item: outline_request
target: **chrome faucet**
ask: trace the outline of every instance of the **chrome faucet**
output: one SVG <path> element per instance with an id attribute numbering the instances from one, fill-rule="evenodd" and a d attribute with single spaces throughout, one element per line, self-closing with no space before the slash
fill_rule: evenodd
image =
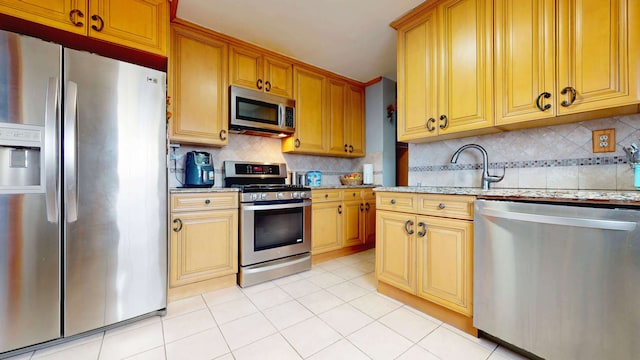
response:
<path id="1" fill-rule="evenodd" d="M 451 159 L 451 163 L 457 163 L 459 155 L 465 150 L 469 148 L 474 148 L 480 151 L 482 155 L 483 159 L 483 173 L 482 178 L 483 190 L 489 190 L 490 186 L 490 183 L 497 182 L 501 181 L 504 177 L 504 172 L 502 176 L 490 175 L 488 171 L 488 166 L 489 164 L 488 159 L 488 155 L 486 151 L 482 146 L 475 144 L 466 144 L 459 148 L 453 155 Z"/>

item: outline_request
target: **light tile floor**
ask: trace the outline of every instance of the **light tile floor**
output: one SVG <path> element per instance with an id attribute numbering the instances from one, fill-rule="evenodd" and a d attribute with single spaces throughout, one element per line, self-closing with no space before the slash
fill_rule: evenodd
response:
<path id="1" fill-rule="evenodd" d="M 374 249 L 315 265 L 312 270 L 243 289 L 238 287 L 224 289 L 169 303 L 166 316 L 152 318 L 82 339 L 11 358 L 11 360 L 40 359 L 44 360 L 133 359 L 139 360 L 174 359 L 186 360 L 303 359 L 323 360 L 394 359 L 410 360 L 453 359 L 470 360 L 479 359 L 502 360 L 523 358 L 487 340 L 475 338 L 410 307 L 377 293 L 374 271 Z"/>

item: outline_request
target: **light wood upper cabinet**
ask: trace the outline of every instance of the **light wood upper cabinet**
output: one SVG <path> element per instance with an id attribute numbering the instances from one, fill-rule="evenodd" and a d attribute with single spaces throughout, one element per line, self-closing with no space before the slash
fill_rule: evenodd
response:
<path id="1" fill-rule="evenodd" d="M 287 152 L 310 153 L 326 153 L 328 145 L 326 140 L 327 126 L 325 119 L 325 115 L 327 104 L 326 82 L 327 80 L 325 76 L 308 69 L 296 66 L 294 68 L 294 98 L 296 101 L 296 118 L 295 133 L 288 138 L 282 140 L 282 151 Z"/>
<path id="2" fill-rule="evenodd" d="M 557 110 L 559 115 L 637 103 L 640 99 L 639 88 L 640 80 L 640 2 L 632 0 L 558 0 L 558 34 L 558 73 L 556 103 L 561 103 Z M 571 90 L 562 95 L 564 88 L 574 88 L 576 94 L 575 101 L 571 101 Z"/>
<path id="3" fill-rule="evenodd" d="M 347 120 L 344 125 L 345 127 L 345 143 L 348 144 L 348 155 L 356 157 L 357 156 L 365 156 L 365 140 L 366 136 L 365 115 L 365 92 L 364 88 L 359 86 L 349 85 L 347 92 Z"/>
<path id="4" fill-rule="evenodd" d="M 418 16 L 394 25 L 398 30 L 398 140 L 408 141 L 446 134 L 493 127 L 492 74 L 492 43 L 493 13 L 492 2 L 476 0 L 451 0 L 439 2 L 437 6 L 428 8 Z"/>
<path id="5" fill-rule="evenodd" d="M 79 34 L 86 34 L 89 20 L 88 4 L 88 0 L 4 0 L 0 0 L 0 12 L 9 15 L 63 30 Z"/>
<path id="6" fill-rule="evenodd" d="M 640 20 L 639 5 L 634 1 L 570 0 L 500 0 L 495 2 L 496 49 L 495 61 L 496 125 L 503 125 L 634 104 L 640 100 L 638 89 L 638 69 L 640 62 Z"/>
<path id="7" fill-rule="evenodd" d="M 173 23 L 171 32 L 172 48 L 170 60 L 169 83 L 169 92 L 172 96 L 170 109 L 172 116 L 170 120 L 169 133 L 171 142 L 204 144 L 215 146 L 225 146 L 228 142 L 228 66 L 227 62 L 228 52 L 228 47 L 225 42 L 217 40 L 206 33 L 186 26 Z"/>
<path id="8" fill-rule="evenodd" d="M 169 16 L 169 3 L 165 0 L 33 0 L 29 1 L 21 0 L 0 0 L 0 12 L 34 22 L 71 32 L 84 35 L 163 56 L 167 56 L 167 39 Z"/>
<path id="9" fill-rule="evenodd" d="M 347 107 L 347 99 L 348 85 L 346 82 L 330 79 L 328 81 L 328 104 L 329 102 L 328 121 L 329 132 L 328 141 L 329 141 L 328 150 L 331 153 L 339 155 L 343 155 L 348 153 L 348 145 L 345 138 L 346 137 Z"/>
<path id="10" fill-rule="evenodd" d="M 267 55 L 255 50 L 239 46 L 231 46 L 230 51 L 230 80 L 231 84 L 259 91 L 267 92 L 273 94 L 289 98 L 293 97 L 293 66 L 290 62 Z"/>
<path id="11" fill-rule="evenodd" d="M 167 42 L 169 7 L 167 0 L 89 0 L 89 15 L 86 21 L 90 23 L 88 30 L 89 36 L 99 39 L 166 56 L 167 52 Z"/>

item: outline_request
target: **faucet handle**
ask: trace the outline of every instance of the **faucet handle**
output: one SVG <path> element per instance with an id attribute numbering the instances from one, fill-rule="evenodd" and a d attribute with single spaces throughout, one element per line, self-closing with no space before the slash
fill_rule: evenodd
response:
<path id="1" fill-rule="evenodd" d="M 503 168 L 503 174 L 501 175 L 492 175 L 488 174 L 486 178 L 487 182 L 500 182 L 504 177 L 506 173 L 506 165 L 504 165 Z"/>

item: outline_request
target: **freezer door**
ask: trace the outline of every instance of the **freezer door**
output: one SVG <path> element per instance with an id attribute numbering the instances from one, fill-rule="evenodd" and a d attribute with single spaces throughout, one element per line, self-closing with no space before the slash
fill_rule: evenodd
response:
<path id="1" fill-rule="evenodd" d="M 165 74 L 157 71 L 83 52 L 64 49 L 64 64 L 65 111 L 64 116 L 64 200 L 66 209 L 64 335 L 69 336 L 112 324 L 166 307 L 167 237 L 166 152 L 166 111 Z"/>
<path id="2" fill-rule="evenodd" d="M 61 334 L 60 243 L 58 175 L 56 127 L 60 109 L 58 100 L 61 65 L 61 47 L 41 40 L 0 31 L 0 353 L 58 338 Z"/>

